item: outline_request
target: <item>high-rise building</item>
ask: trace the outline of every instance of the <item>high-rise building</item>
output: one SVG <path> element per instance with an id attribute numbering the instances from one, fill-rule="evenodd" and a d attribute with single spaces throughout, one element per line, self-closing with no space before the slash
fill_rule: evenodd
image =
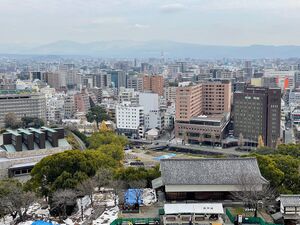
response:
<path id="1" fill-rule="evenodd" d="M 111 76 L 111 82 L 113 87 L 119 89 L 121 87 L 126 87 L 126 81 L 127 77 L 125 72 L 121 70 L 114 70 L 109 72 Z"/>
<path id="2" fill-rule="evenodd" d="M 62 88 L 60 87 L 64 87 L 66 86 L 66 82 L 65 77 L 61 76 L 59 73 L 55 72 L 49 72 L 45 73 L 45 79 L 48 85 L 50 85 L 50 87 L 57 89 Z"/>
<path id="3" fill-rule="evenodd" d="M 177 88 L 176 95 L 175 136 L 182 139 L 187 142 L 197 143 L 201 142 L 220 143 L 225 134 L 226 128 L 230 118 L 231 82 L 227 81 L 208 81 L 200 84 L 183 86 Z"/>
<path id="4" fill-rule="evenodd" d="M 262 136 L 265 145 L 271 147 L 275 147 L 278 139 L 280 136 L 280 127 L 281 105 L 281 90 L 278 88 L 254 87 L 249 86 L 245 88 L 244 92 L 238 92 L 234 93 L 234 134 L 237 138 L 241 135 L 247 140 L 252 143 L 257 143 L 259 136 Z"/>
<path id="5" fill-rule="evenodd" d="M 227 80 L 221 80 L 219 81 L 205 82 L 202 84 L 203 88 L 202 87 L 203 93 L 203 114 L 207 115 L 212 114 L 220 114 L 226 112 L 230 112 L 231 110 L 231 82 Z"/>
<path id="6" fill-rule="evenodd" d="M 46 122 L 46 99 L 44 94 L 31 92 L 11 90 L 0 91 L 0 127 L 4 127 L 5 123 L 5 116 L 9 113 L 14 113 L 19 121 L 24 117 L 36 117 L 42 119 Z"/>
<path id="7" fill-rule="evenodd" d="M 189 121 L 192 117 L 196 116 L 201 115 L 203 111 L 202 104 L 202 84 L 197 84 L 199 85 L 195 85 L 180 87 L 178 87 L 176 91 L 176 116 L 175 116 L 177 121 Z"/>
<path id="8" fill-rule="evenodd" d="M 252 62 L 250 61 L 245 61 L 244 66 L 244 74 L 245 80 L 249 80 L 251 79 L 253 75 L 253 71 Z"/>
<path id="9" fill-rule="evenodd" d="M 128 76 L 127 83 L 127 88 L 131 88 L 135 90 L 135 91 L 142 92 L 143 90 L 143 77 L 137 76 L 130 76 L 129 78 Z"/>
<path id="10" fill-rule="evenodd" d="M 165 95 L 164 94 L 164 80 L 163 76 L 155 75 L 144 75 L 143 78 L 143 90 L 146 91 L 150 91 L 154 93 L 156 93 L 161 96 Z"/>

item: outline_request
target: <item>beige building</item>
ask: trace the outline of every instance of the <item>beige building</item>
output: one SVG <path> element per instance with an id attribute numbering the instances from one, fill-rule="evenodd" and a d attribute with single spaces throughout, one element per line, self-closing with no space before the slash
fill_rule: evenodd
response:
<path id="1" fill-rule="evenodd" d="M 9 113 L 14 113 L 19 121 L 24 117 L 36 117 L 42 119 L 46 122 L 46 99 L 44 94 L 31 92 L 11 90 L 5 90 L 7 91 L 2 90 L 0 93 L 0 128 L 2 128 L 6 125 L 4 124 L 5 116 Z"/>
<path id="2" fill-rule="evenodd" d="M 197 85 L 181 87 L 178 87 L 176 93 L 176 115 L 175 113 L 176 120 L 184 121 L 188 121 L 191 118 L 198 115 L 202 114 L 203 110 L 202 105 L 202 84 Z"/>
<path id="3" fill-rule="evenodd" d="M 222 138 L 224 138 L 225 129 L 230 119 L 231 101 L 231 81 L 209 81 L 203 83 L 181 87 L 178 87 L 176 94 L 175 136 L 182 139 L 187 143 L 197 143 L 202 142 L 221 143 Z"/>

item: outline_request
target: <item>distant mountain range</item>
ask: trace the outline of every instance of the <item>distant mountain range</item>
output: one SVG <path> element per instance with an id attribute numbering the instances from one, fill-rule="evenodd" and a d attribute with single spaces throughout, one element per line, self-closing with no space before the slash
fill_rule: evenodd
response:
<path id="1" fill-rule="evenodd" d="M 99 42 L 81 43 L 70 41 L 60 41 L 38 46 L 12 45 L 0 45 L 0 54 L 11 54 L 34 55 L 73 55 L 82 56 L 84 55 L 102 57 L 151 57 L 160 57 L 162 51 L 165 57 L 182 58 L 188 57 L 192 58 L 209 59 L 232 58 L 285 58 L 300 57 L 300 46 L 295 46 L 291 45 L 285 46 L 260 45 L 242 46 L 219 46 L 205 45 L 167 41 L 147 41 L 143 42 L 135 41 L 105 41 Z"/>

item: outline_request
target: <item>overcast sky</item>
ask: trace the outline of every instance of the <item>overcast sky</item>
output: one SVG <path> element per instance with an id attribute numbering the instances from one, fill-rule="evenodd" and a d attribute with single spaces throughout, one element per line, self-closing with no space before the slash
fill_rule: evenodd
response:
<path id="1" fill-rule="evenodd" d="M 110 40 L 136 40 L 140 41 L 153 40 L 167 40 L 205 44 L 220 45 L 249 45 L 253 44 L 300 45 L 300 0 L 57 0 L 56 0 L 0 0 L 0 43 L 25 43 L 42 44 L 62 40 L 69 40 L 83 42 Z"/>

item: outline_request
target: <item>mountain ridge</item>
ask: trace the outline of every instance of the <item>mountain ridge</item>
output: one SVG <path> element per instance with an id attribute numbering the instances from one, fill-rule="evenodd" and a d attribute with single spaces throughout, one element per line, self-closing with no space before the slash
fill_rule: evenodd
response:
<path id="1" fill-rule="evenodd" d="M 237 46 L 208 45 L 204 45 L 193 43 L 187 43 L 161 40 L 145 41 L 131 41 L 125 40 L 103 41 L 98 41 L 83 43 L 66 40 L 63 40 L 37 46 L 15 45 L 0 45 L 0 54 L 17 54 L 40 55 L 86 55 L 102 57 L 160 57 L 163 51 L 165 57 L 176 58 L 184 57 L 207 59 L 236 58 L 285 58 L 300 57 L 300 46 L 294 45 L 261 45 Z"/>

